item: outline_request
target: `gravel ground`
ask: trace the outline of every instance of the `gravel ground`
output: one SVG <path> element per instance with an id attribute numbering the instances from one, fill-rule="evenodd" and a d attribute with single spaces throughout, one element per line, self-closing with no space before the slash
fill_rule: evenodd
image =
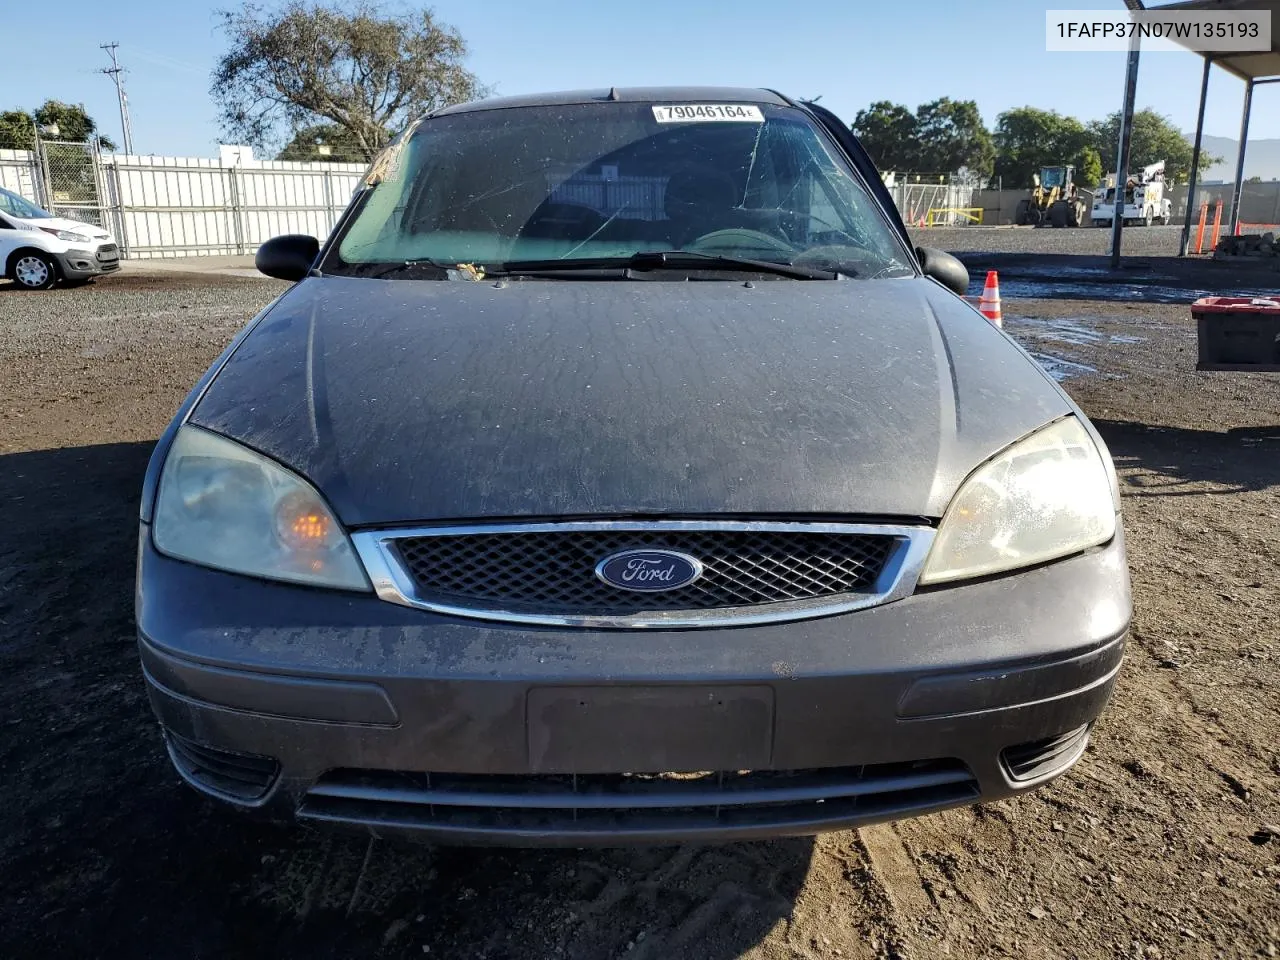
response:
<path id="1" fill-rule="evenodd" d="M 1022 227 L 976 227 L 914 229 L 910 231 L 916 243 L 955 252 L 968 251 L 1014 253 L 1033 252 L 1056 254 L 1099 255 L 1110 254 L 1111 233 L 1109 229 L 1087 227 L 1070 229 Z M 1122 232 L 1122 256 L 1176 256 L 1181 229 L 1180 225 L 1126 228 Z"/>
<path id="2" fill-rule="evenodd" d="M 1194 333 L 1184 307 L 1083 301 L 1007 301 L 1008 330 L 1061 376 L 1105 435 L 1120 468 L 1136 600 L 1133 640 L 1115 697 L 1085 758 L 1070 774 L 1032 796 L 814 840 L 633 851 L 474 851 L 407 847 L 266 825 L 231 813 L 183 786 L 169 767 L 139 677 L 130 611 L 137 496 L 150 445 L 186 391 L 239 326 L 283 287 L 264 281 L 127 273 L 84 288 L 25 295 L 0 284 L 0 672 L 0 956 L 258 957 L 720 958 L 1251 957 L 1276 955 L 1280 942 L 1280 645 L 1274 616 L 1280 596 L 1280 377 L 1196 374 Z M 1057 239 L 1091 232 L 1007 231 Z"/>

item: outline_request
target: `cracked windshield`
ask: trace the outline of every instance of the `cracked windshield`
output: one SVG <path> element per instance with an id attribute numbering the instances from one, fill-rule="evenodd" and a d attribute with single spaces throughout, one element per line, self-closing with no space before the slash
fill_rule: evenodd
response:
<path id="1" fill-rule="evenodd" d="M 608 102 L 480 111 L 435 118 L 422 125 L 386 158 L 386 178 L 370 189 L 327 272 L 360 274 L 371 266 L 423 261 L 434 265 L 482 264 L 492 270 L 526 261 L 564 261 L 566 265 L 602 267 L 644 254 L 675 253 L 712 260 L 743 259 L 809 267 L 858 278 L 913 275 L 900 242 L 893 237 L 855 171 L 825 142 L 823 134 L 797 109 L 767 105 L 721 104 L 713 117 L 684 118 L 680 107 Z"/>

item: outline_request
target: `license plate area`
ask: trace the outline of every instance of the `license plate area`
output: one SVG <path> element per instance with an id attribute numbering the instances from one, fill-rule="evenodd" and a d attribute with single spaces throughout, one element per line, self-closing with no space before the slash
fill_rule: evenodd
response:
<path id="1" fill-rule="evenodd" d="M 527 725 L 529 760 L 533 773 L 687 772 L 709 770 L 739 770 L 768 768 L 772 752 L 774 701 L 773 690 L 765 685 L 707 686 L 536 687 L 527 694 Z"/>

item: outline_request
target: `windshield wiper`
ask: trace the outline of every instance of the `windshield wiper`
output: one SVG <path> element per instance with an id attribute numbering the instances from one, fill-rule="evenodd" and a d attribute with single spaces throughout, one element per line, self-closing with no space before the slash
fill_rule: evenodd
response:
<path id="1" fill-rule="evenodd" d="M 785 262 L 761 260 L 717 254 L 675 250 L 671 251 L 643 251 L 629 256 L 584 258 L 528 260 L 510 261 L 486 267 L 486 275 L 550 275 L 570 272 L 611 269 L 625 269 L 641 271 L 689 268 L 772 274 L 802 280 L 834 280 L 839 276 L 836 272 L 803 266 Z"/>
<path id="2" fill-rule="evenodd" d="M 435 279 L 447 279 L 449 271 L 456 268 L 455 264 L 439 261 L 429 258 L 415 258 L 397 261 L 362 264 L 348 264 L 342 275 L 364 278 L 381 278 L 400 273 L 424 273 Z"/>

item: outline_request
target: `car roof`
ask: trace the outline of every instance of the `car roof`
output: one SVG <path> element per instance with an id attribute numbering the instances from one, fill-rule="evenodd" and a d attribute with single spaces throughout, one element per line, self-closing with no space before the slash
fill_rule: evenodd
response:
<path id="1" fill-rule="evenodd" d="M 597 102 L 741 102 L 782 106 L 792 105 L 790 101 L 776 92 L 758 88 L 695 86 L 670 86 L 664 87 L 603 88 L 531 94 L 487 99 L 448 107 L 431 114 L 437 116 L 480 111 L 525 107 L 575 104 Z"/>

